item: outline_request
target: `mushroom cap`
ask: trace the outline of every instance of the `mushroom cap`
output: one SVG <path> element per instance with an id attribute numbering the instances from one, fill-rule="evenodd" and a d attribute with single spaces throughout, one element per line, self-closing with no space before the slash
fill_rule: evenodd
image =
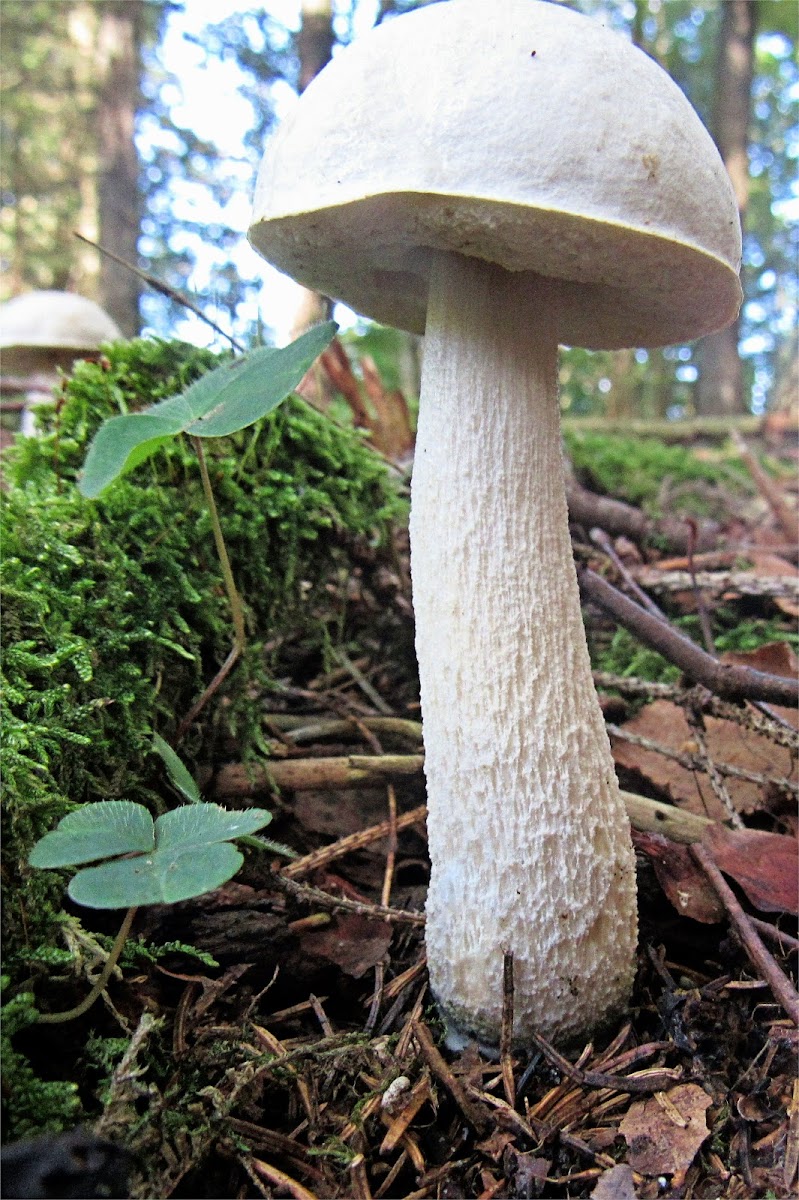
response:
<path id="1" fill-rule="evenodd" d="M 312 82 L 267 148 L 257 180 L 250 242 L 268 261 L 301 282 L 383 323 L 424 333 L 430 264 L 435 251 L 452 252 L 563 280 L 562 342 L 594 348 L 665 345 L 698 337 L 731 323 L 740 308 L 741 231 L 733 189 L 717 149 L 693 108 L 673 80 L 645 53 L 597 21 L 545 0 L 506 0 L 489 8 L 483 0 L 448 0 L 383 23 L 340 53 Z"/>
<path id="2" fill-rule="evenodd" d="M 120 338 L 121 334 L 116 324 L 97 303 L 84 297 L 56 290 L 29 291 L 0 305 L 0 348 L 4 370 L 23 373 L 59 366 L 68 367 L 79 355 L 96 351 L 102 343 Z"/>

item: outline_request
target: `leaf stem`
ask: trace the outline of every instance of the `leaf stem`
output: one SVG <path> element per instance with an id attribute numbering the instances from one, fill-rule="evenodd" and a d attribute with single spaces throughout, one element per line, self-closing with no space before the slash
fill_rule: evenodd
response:
<path id="1" fill-rule="evenodd" d="M 231 608 L 236 644 L 239 655 L 243 650 L 246 638 L 243 609 L 235 583 L 217 510 L 201 438 L 192 435 L 191 440 L 198 459 L 203 488 L 208 506 L 216 548 L 222 570 L 225 586 Z"/>
<path id="2" fill-rule="evenodd" d="M 89 993 L 78 1005 L 69 1010 L 63 1012 L 38 1014 L 36 1023 L 60 1023 L 72 1020 L 84 1014 L 94 1003 L 104 990 L 115 968 L 123 948 L 128 938 L 137 908 L 132 906 L 127 911 L 101 974 Z"/>
<path id="3" fill-rule="evenodd" d="M 179 743 L 209 700 L 222 684 L 243 652 L 246 641 L 246 634 L 243 609 L 234 578 L 215 501 L 201 438 L 192 435 L 191 440 L 198 459 L 203 488 L 209 511 L 215 544 L 222 571 L 224 583 L 230 606 L 234 630 L 234 645 L 219 671 L 181 722 L 175 735 L 174 744 Z"/>

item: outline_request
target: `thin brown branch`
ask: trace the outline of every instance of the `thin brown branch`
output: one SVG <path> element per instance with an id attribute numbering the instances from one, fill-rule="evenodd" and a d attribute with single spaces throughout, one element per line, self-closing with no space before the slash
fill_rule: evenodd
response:
<path id="1" fill-rule="evenodd" d="M 744 440 L 739 431 L 733 430 L 730 438 L 762 496 L 766 499 L 785 536 L 795 545 L 799 540 L 799 514 L 789 503 L 779 487 L 764 470 L 755 456 Z"/>
<path id="2" fill-rule="evenodd" d="M 412 1032 L 421 1052 L 432 1072 L 448 1091 L 468 1123 L 480 1133 L 486 1131 L 489 1121 L 486 1113 L 469 1099 L 463 1086 L 453 1074 L 443 1057 L 435 1045 L 426 1025 L 419 1019 L 412 1023 Z"/>
<path id="3" fill-rule="evenodd" d="M 799 1027 L 799 995 L 763 943 L 755 928 L 708 852 L 700 843 L 691 846 L 691 853 L 704 872 L 722 902 L 744 948 L 759 975 L 765 980 L 773 994 L 793 1023 Z"/>
<path id="4" fill-rule="evenodd" d="M 630 576 L 642 587 L 657 592 L 682 592 L 692 590 L 694 586 L 701 591 L 710 591 L 721 594 L 728 591 L 749 596 L 784 597 L 796 600 L 799 596 L 799 574 L 790 574 L 765 576 L 749 571 L 718 571 L 698 570 L 692 574 L 689 570 L 662 570 L 655 566 L 634 567 Z"/>
<path id="5" fill-rule="evenodd" d="M 354 913 L 377 920 L 423 926 L 425 921 L 424 914 L 352 900 L 338 896 L 334 896 L 318 888 L 298 883 L 291 879 L 286 879 L 276 872 L 270 878 L 278 889 L 286 892 L 301 902 L 313 904 L 329 911 L 341 911 Z"/>
<path id="6" fill-rule="evenodd" d="M 579 1069 L 562 1056 L 540 1035 L 533 1032 L 532 1039 L 550 1063 L 570 1079 L 583 1086 L 602 1088 L 611 1088 L 617 1091 L 636 1094 L 651 1093 L 664 1089 L 680 1079 L 682 1074 L 681 1068 L 652 1068 L 626 1076 L 622 1076 L 605 1072 Z"/>
<path id="7" fill-rule="evenodd" d="M 656 520 L 645 515 L 642 510 L 610 497 L 600 496 L 585 489 L 573 480 L 567 482 L 567 497 L 570 522 L 588 529 L 598 526 L 614 537 L 622 535 L 639 544 L 645 543 L 654 539 L 676 553 L 687 553 L 691 535 L 687 524 L 682 518 L 669 516 Z M 721 529 L 716 522 L 702 521 L 697 527 L 698 547 L 702 549 L 715 547 Z"/>
<path id="8" fill-rule="evenodd" d="M 351 852 L 362 849 L 386 838 L 390 839 L 402 830 L 424 822 L 426 818 L 426 806 L 422 805 L 400 816 L 396 816 L 369 828 L 347 836 L 327 846 L 322 847 L 294 861 L 280 872 L 284 878 L 296 878 L 310 873 Z"/>
<path id="9" fill-rule="evenodd" d="M 606 727 L 611 737 L 656 753 L 692 772 L 707 772 L 707 762 L 701 756 L 675 750 L 659 741 L 636 734 L 609 722 Z M 719 775 L 742 780 L 758 786 L 770 786 L 795 794 L 799 793 L 799 784 L 783 776 L 770 776 L 746 770 L 727 763 L 719 762 L 714 764 Z"/>
<path id="10" fill-rule="evenodd" d="M 386 755 L 380 756 L 354 755 L 350 756 L 313 759 L 275 760 L 254 764 L 228 764 L 222 767 L 214 778 L 214 792 L 216 797 L 245 797 L 277 789 L 297 790 L 336 789 L 373 785 L 420 775 L 423 763 L 422 755 Z"/>
<path id="11" fill-rule="evenodd" d="M 749 707 L 720 699 L 702 688 L 688 688 L 673 684 L 657 683 L 632 677 L 626 677 L 604 672 L 593 672 L 593 681 L 598 688 L 617 691 L 624 695 L 643 697 L 649 700 L 666 699 L 681 705 L 700 705 L 702 711 L 717 718 L 734 722 L 742 727 L 764 736 L 778 744 L 794 751 L 799 751 L 799 732 L 772 717 Z M 697 690 L 701 692 L 701 696 L 696 696 Z"/>
<path id="12" fill-rule="evenodd" d="M 581 590 L 586 597 L 596 602 L 645 644 L 656 650 L 696 682 L 701 683 L 719 697 L 730 700 L 757 700 L 794 707 L 799 701 L 799 681 L 773 675 L 747 667 L 719 662 L 668 624 L 650 614 L 589 568 L 583 568 L 578 571 Z"/>
<path id="13" fill-rule="evenodd" d="M 243 351 L 244 347 L 211 319 L 196 305 L 180 292 L 158 279 L 150 273 L 143 270 L 119 256 L 107 248 L 93 241 L 77 231 L 73 231 L 75 238 L 89 245 L 111 260 L 122 266 L 135 275 L 155 290 L 193 313 L 228 341 L 236 350 Z"/>

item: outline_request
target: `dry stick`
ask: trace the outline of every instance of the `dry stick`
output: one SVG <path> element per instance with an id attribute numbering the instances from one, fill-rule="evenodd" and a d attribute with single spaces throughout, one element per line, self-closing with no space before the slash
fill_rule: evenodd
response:
<path id="1" fill-rule="evenodd" d="M 117 255 L 113 252 L 76 231 L 72 234 L 81 241 L 89 245 L 110 259 L 128 270 L 157 291 L 192 312 L 220 335 L 230 342 L 234 349 L 243 351 L 244 347 L 203 312 L 189 299 L 175 289 Z"/>
<path id="2" fill-rule="evenodd" d="M 597 526 L 589 531 L 589 537 L 610 559 L 638 602 L 654 616 L 662 620 L 667 619 L 659 608 L 643 590 L 619 556 L 611 540 L 605 531 Z"/>
<path id="3" fill-rule="evenodd" d="M 693 844 L 691 848 L 691 853 L 704 872 L 720 898 L 747 954 L 758 972 L 767 983 L 773 994 L 794 1024 L 799 1026 L 799 995 L 767 949 L 720 871 L 705 848 L 700 844 Z"/>
<path id="4" fill-rule="evenodd" d="M 315 904 L 330 911 L 352 912 L 370 918 L 396 923 L 403 923 L 424 926 L 425 920 L 423 914 L 371 904 L 367 902 L 360 902 L 334 896 L 318 888 L 298 883 L 293 880 L 282 877 L 280 873 L 274 872 L 270 878 L 276 887 L 303 902 Z"/>
<path id="5" fill-rule="evenodd" d="M 613 1089 L 617 1091 L 629 1093 L 650 1093 L 660 1091 L 681 1078 L 681 1068 L 655 1068 L 629 1076 L 621 1076 L 604 1072 L 579 1069 L 562 1056 L 540 1035 L 534 1032 L 531 1036 L 534 1043 L 541 1051 L 550 1063 L 570 1079 L 583 1086 Z"/>
<path id="6" fill-rule="evenodd" d="M 623 535 L 640 544 L 654 538 L 667 543 L 675 552 L 686 553 L 688 532 L 681 518 L 665 517 L 660 520 L 654 520 L 646 516 L 640 509 L 613 498 L 598 495 L 588 491 L 570 479 L 567 484 L 567 497 L 570 523 L 588 528 L 598 526 L 613 536 Z M 702 547 L 710 548 L 716 545 L 720 528 L 716 522 L 702 521 L 699 528 L 699 535 Z"/>
<path id="7" fill-rule="evenodd" d="M 272 760 L 262 764 L 226 764 L 214 776 L 214 792 L 217 797 L 244 797 L 275 789 L 299 790 L 334 789 L 378 785 L 404 778 L 420 775 L 424 761 L 421 755 L 353 755 L 320 759 Z"/>
<path id="8" fill-rule="evenodd" d="M 264 723 L 280 731 L 291 744 L 296 745 L 332 737 L 347 737 L 353 733 L 352 719 L 318 717 L 310 714 L 300 715 L 277 713 L 266 713 L 263 718 Z M 420 743 L 422 739 L 422 727 L 420 722 L 394 717 L 365 717 L 358 718 L 358 724 L 378 736 L 396 737 L 414 743 Z"/>
<path id="9" fill-rule="evenodd" d="M 695 519 L 690 518 L 686 521 L 689 531 L 689 543 L 687 553 L 689 573 L 704 643 L 708 653 L 716 657 L 716 650 L 712 632 L 712 628 L 704 595 L 698 586 L 694 555 L 698 538 L 698 525 Z"/>
<path id="10" fill-rule="evenodd" d="M 316 1193 L 311 1192 L 294 1179 L 270 1164 L 250 1156 L 246 1161 L 255 1173 L 272 1185 L 288 1191 L 293 1200 L 318 1200 Z"/>
<path id="11" fill-rule="evenodd" d="M 748 571 L 674 570 L 662 570 L 655 566 L 636 567 L 630 574 L 632 579 L 641 586 L 656 592 L 681 592 L 693 589 L 700 599 L 704 591 L 723 592 L 732 591 L 749 596 L 784 597 L 795 600 L 799 594 L 799 578 L 796 574 L 758 575 Z"/>
<path id="12" fill-rule="evenodd" d="M 795 545 L 799 539 L 799 514 L 787 501 L 781 490 L 766 473 L 738 431 L 733 429 L 731 436 L 732 442 L 749 471 L 761 494 L 768 502 L 783 531 L 790 542 Z"/>
<path id="13" fill-rule="evenodd" d="M 342 649 L 338 649 L 334 655 L 346 670 L 364 694 L 379 712 L 388 718 L 395 715 L 393 709 L 380 695 L 356 665 Z"/>
<path id="14" fill-rule="evenodd" d="M 508 1103 L 511 1107 L 515 1106 L 516 1089 L 513 1070 L 512 1051 L 512 1043 L 514 1012 L 514 991 L 513 952 L 503 951 L 503 997 L 501 1027 L 499 1052 L 504 1092 Z"/>
<path id="15" fill-rule="evenodd" d="M 456 1078 L 435 1045 L 427 1028 L 419 1019 L 412 1022 L 412 1032 L 423 1057 L 433 1073 L 450 1093 L 454 1101 L 469 1124 L 481 1134 L 487 1129 L 488 1118 L 468 1097 L 463 1086 Z"/>
<path id="16" fill-rule="evenodd" d="M 707 687 L 718 696 L 732 700 L 759 700 L 794 707 L 799 701 L 799 682 L 737 665 L 721 663 L 670 626 L 647 612 L 590 569 L 581 567 L 577 572 L 583 594 L 596 602 L 647 645 L 657 650 L 691 678 Z"/>
<path id="17" fill-rule="evenodd" d="M 388 821 L 389 829 L 389 843 L 386 858 L 386 863 L 383 884 L 381 894 L 381 906 L 389 907 L 396 859 L 397 841 L 397 810 L 396 793 L 393 785 L 389 784 L 387 790 L 389 813 Z"/>
<path id="18" fill-rule="evenodd" d="M 702 710 L 720 719 L 734 722 L 754 732 L 769 738 L 777 744 L 799 752 L 799 731 L 769 713 L 757 712 L 750 708 L 719 699 L 703 689 L 700 697 L 695 696 L 697 689 L 670 684 L 656 683 L 631 677 L 624 677 L 605 672 L 593 672 L 594 684 L 599 688 L 618 691 L 624 695 L 645 696 L 648 700 L 667 699 L 681 705 L 701 702 Z"/>
<path id="19" fill-rule="evenodd" d="M 690 772 L 707 771 L 707 763 L 702 757 L 683 751 L 678 751 L 656 740 L 632 733 L 627 730 L 612 723 L 607 723 L 606 728 L 611 738 L 641 747 L 677 763 Z M 714 764 L 716 770 L 720 775 L 742 780 L 760 786 L 771 786 L 793 794 L 799 793 L 799 783 L 782 776 L 770 776 L 746 770 L 727 763 L 720 762 Z"/>
<path id="20" fill-rule="evenodd" d="M 799 950 L 799 939 L 758 918 L 750 917 L 749 919 L 756 930 L 776 944 L 783 954 Z"/>
<path id="21" fill-rule="evenodd" d="M 353 851 L 361 849 L 386 837 L 395 839 L 398 832 L 414 825 L 423 823 L 426 818 L 426 806 L 422 805 L 400 816 L 396 816 L 396 808 L 387 821 L 345 837 L 330 845 L 321 848 L 293 862 L 281 871 L 284 878 L 295 878 L 315 870 Z M 386 884 L 384 880 L 382 903 L 387 906 Z"/>
<path id="22" fill-rule="evenodd" d="M 728 791 L 714 761 L 711 757 L 707 743 L 704 719 L 701 713 L 689 705 L 685 712 L 686 719 L 693 732 L 700 754 L 704 769 L 708 777 L 713 792 L 724 809 L 731 824 L 735 828 L 740 829 L 744 828 L 743 820 L 735 808 Z"/>

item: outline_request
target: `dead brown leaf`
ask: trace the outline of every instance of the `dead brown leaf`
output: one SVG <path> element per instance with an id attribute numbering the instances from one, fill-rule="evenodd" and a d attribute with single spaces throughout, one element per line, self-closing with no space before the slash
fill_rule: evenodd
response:
<path id="1" fill-rule="evenodd" d="M 636 1200 L 636 1194 L 631 1166 L 622 1164 L 606 1171 L 600 1176 L 592 1193 L 592 1200 Z"/>
<path id="2" fill-rule="evenodd" d="M 305 932 L 302 937 L 303 951 L 309 955 L 325 959 L 335 964 L 346 974 L 354 978 L 359 978 L 383 959 L 393 936 L 390 924 L 357 914 L 343 914 L 337 916 L 331 924 L 323 929 Z"/>
<path id="3" fill-rule="evenodd" d="M 721 661 L 741 665 L 772 674 L 789 678 L 795 678 L 799 672 L 799 659 L 790 644 L 785 642 L 771 642 L 750 651 L 728 651 L 721 655 Z M 775 706 L 775 711 L 796 727 L 799 727 L 799 712 L 794 708 Z"/>
<path id="4" fill-rule="evenodd" d="M 798 844 L 796 838 L 759 830 L 732 830 L 719 825 L 711 825 L 702 840 L 721 871 L 730 876 L 739 884 L 753 905 L 762 911 L 798 913 L 799 909 L 799 880 L 797 876 Z"/>
<path id="5" fill-rule="evenodd" d="M 667 897 L 678 913 L 705 924 L 719 923 L 725 918 L 723 905 L 691 855 L 689 847 L 673 842 L 659 834 L 643 833 L 633 830 L 633 840 L 636 848 L 646 854 L 652 863 L 657 879 Z"/>
<path id="6" fill-rule="evenodd" d="M 707 774 L 690 770 L 654 751 L 612 738 L 614 758 L 618 766 L 636 771 L 674 803 L 686 810 L 723 821 L 727 815 L 712 789 Z M 753 773 L 789 777 L 796 772 L 790 749 L 776 745 L 766 737 L 729 721 L 705 717 L 708 750 L 715 763 L 725 763 Z M 680 707 L 670 701 L 656 700 L 623 725 L 625 731 L 656 741 L 674 751 L 695 752 L 692 732 Z M 734 806 L 740 812 L 754 812 L 765 807 L 767 800 L 764 788 L 758 783 L 726 776 L 725 783 Z"/>
<path id="7" fill-rule="evenodd" d="M 651 1176 L 664 1174 L 683 1175 L 710 1132 L 707 1126 L 706 1112 L 712 1101 L 700 1086 L 688 1083 L 676 1086 L 665 1093 L 658 1093 L 642 1101 L 634 1102 L 621 1122 L 620 1129 L 629 1147 L 629 1164 L 635 1170 Z"/>

